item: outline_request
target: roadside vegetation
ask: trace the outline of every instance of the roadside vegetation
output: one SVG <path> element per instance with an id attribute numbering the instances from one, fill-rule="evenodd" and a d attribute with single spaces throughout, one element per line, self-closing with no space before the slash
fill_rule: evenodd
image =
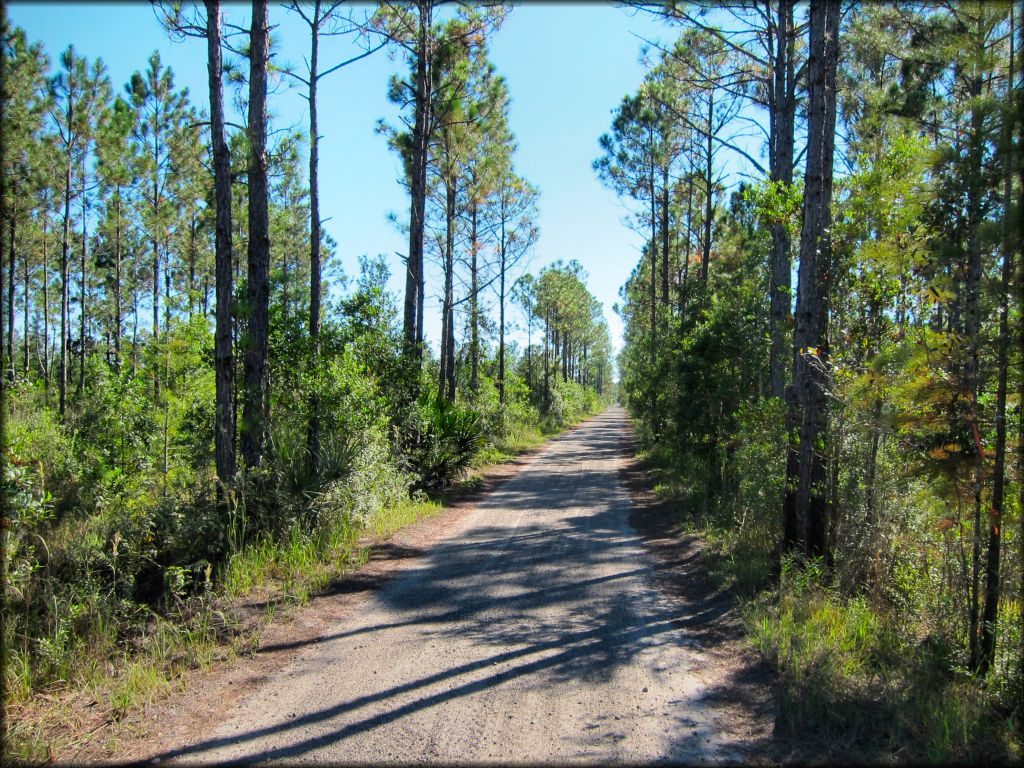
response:
<path id="1" fill-rule="evenodd" d="M 625 347 L 620 357 L 623 398 L 637 424 L 642 459 L 688 525 L 708 542 L 706 566 L 740 596 L 747 637 L 779 673 L 777 734 L 796 760 L 828 759 L 843 762 L 1001 762 L 1020 759 L 1024 719 L 1024 562 L 1022 368 L 1024 262 L 1021 258 L 1022 159 L 1021 8 L 1020 3 L 890 4 L 792 3 L 781 1 L 734 8 L 713 4 L 641 7 L 664 18 L 671 43 L 650 46 L 648 79 L 619 106 L 595 167 L 600 177 L 636 206 L 636 226 L 647 244 L 624 293 Z M 764 152 L 740 140 L 756 123 L 764 129 Z M 751 175 L 742 181 L 728 168 L 740 165 Z"/>
<path id="2" fill-rule="evenodd" d="M 211 101 L 195 105 L 155 51 L 126 84 L 112 84 L 100 59 L 89 61 L 72 46 L 53 56 L 19 30 L 2 23 L 4 146 L 2 176 L 2 378 L 4 389 L 3 664 L 5 756 L 43 761 L 93 737 L 72 729 L 73 701 L 90 700 L 115 722 L 178 685 L 186 672 L 253 649 L 260 624 L 284 606 L 300 603 L 364 561 L 368 544 L 441 510 L 440 493 L 605 407 L 611 394 L 611 348 L 601 306 L 589 292 L 579 263 L 558 261 L 527 275 L 536 235 L 538 191 L 515 174 L 506 87 L 486 59 L 487 38 L 507 9 L 460 9 L 442 22 L 432 19 L 432 3 L 362 6 L 343 18 L 339 5 L 316 5 L 311 41 L 316 46 L 317 22 L 351 27 L 356 52 L 392 45 L 416 79 L 419 54 L 443 51 L 425 94 L 395 76 L 390 92 L 403 108 L 433 112 L 413 141 L 405 127 L 380 129 L 409 171 L 411 236 L 405 299 L 388 293 L 389 266 L 383 257 L 362 257 L 358 274 L 343 275 L 331 236 L 320 228 L 311 134 L 273 132 L 266 116 L 269 24 L 265 2 L 244 10 L 252 22 L 244 44 L 227 46 L 220 4 L 159 8 L 173 37 L 202 37 L 210 57 Z M 444 332 L 439 348 L 423 336 L 427 263 L 438 267 Z M 238 118 L 224 112 L 224 84 L 246 108 Z M 221 56 L 243 49 L 230 76 L 223 76 Z M 515 321 L 526 325 L 527 344 L 507 340 Z"/>

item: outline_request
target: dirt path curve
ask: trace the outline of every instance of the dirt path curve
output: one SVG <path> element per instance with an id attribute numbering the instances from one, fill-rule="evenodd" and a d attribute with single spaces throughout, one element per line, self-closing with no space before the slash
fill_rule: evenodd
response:
<path id="1" fill-rule="evenodd" d="M 563 762 L 612 763 L 750 761 L 751 731 L 714 693 L 736 669 L 680 626 L 680 606 L 656 588 L 654 561 L 629 523 L 630 498 L 620 480 L 625 412 L 616 407 L 552 441 L 521 470 L 454 523 L 439 542 L 338 622 L 324 638 L 303 648 L 250 695 L 237 702 L 221 724 L 202 741 L 158 756 L 161 762 L 255 761 L 380 763 L 385 762 Z"/>

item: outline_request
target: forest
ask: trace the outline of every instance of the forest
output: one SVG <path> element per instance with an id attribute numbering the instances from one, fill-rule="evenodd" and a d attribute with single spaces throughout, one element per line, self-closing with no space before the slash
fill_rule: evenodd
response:
<path id="1" fill-rule="evenodd" d="M 719 575 L 743 596 L 746 633 L 779 673 L 778 729 L 827 743 L 834 760 L 958 762 L 1017 760 L 1024 716 L 1024 332 L 1024 264 L 1020 252 L 1024 183 L 1021 58 L 1024 36 L 1020 3 L 800 3 L 782 0 L 762 3 L 628 3 L 663 20 L 674 40 L 648 43 L 646 79 L 617 107 L 593 169 L 629 206 L 646 248 L 621 296 L 626 342 L 619 359 L 622 395 L 639 426 L 643 457 L 691 526 L 708 541 Z"/>
<path id="2" fill-rule="evenodd" d="M 102 60 L 45 48 L 10 21 L 0 0 L 0 369 L 4 742 L 16 759 L 46 761 L 70 746 L 66 702 L 80 693 L 119 721 L 169 691 L 189 671 L 252 652 L 252 629 L 236 608 L 248 600 L 268 622 L 281 606 L 301 604 L 365 560 L 364 542 L 432 515 L 483 466 L 509 459 L 619 400 L 635 425 L 637 460 L 676 515 L 677 532 L 701 541 L 700 573 L 735 599 L 748 653 L 761 656 L 774 677 L 774 736 L 794 762 L 1019 762 L 1024 734 L 1024 109 L 1022 3 L 1009 1 L 862 3 L 821 0 L 623 1 L 619 11 L 657 21 L 664 37 L 642 41 L 643 80 L 616 104 L 594 144 L 592 174 L 620 200 L 641 252 L 601 256 L 636 263 L 614 309 L 625 328 L 619 353 L 578 253 L 534 267 L 542 191 L 518 170 L 509 85 L 489 56 L 494 37 L 515 9 L 511 5 L 387 0 L 370 5 L 318 0 L 285 4 L 309 31 L 301 66 L 286 65 L 273 43 L 267 0 L 243 4 L 153 2 L 167 40 L 204 42 L 210 100 L 195 102 L 156 51 L 125 83 L 113 83 Z M 358 275 L 343 274 L 333 228 L 321 214 L 319 142 L 333 131 L 317 110 L 339 68 L 387 52 L 395 65 L 386 92 L 399 117 L 375 126 L 398 162 L 407 208 L 395 216 L 405 253 L 362 256 Z M 276 123 L 274 81 L 302 92 L 309 121 L 299 130 Z M 321 58 L 322 43 L 340 37 L 353 42 L 351 59 Z M 387 288 L 393 270 L 404 280 L 400 293 Z"/>
<path id="3" fill-rule="evenodd" d="M 102 690 L 114 720 L 167 689 L 180 672 L 239 649 L 229 604 L 243 597 L 269 595 L 268 617 L 281 601 L 301 601 L 359 561 L 361 536 L 386 534 L 437 509 L 436 496 L 483 464 L 508 458 L 604 407 L 613 393 L 612 350 L 601 303 L 588 290 L 582 265 L 566 256 L 530 274 L 540 190 L 516 172 L 507 84 L 488 59 L 488 41 L 510 8 L 387 3 L 375 7 L 322 1 L 287 6 L 309 26 L 307 69 L 275 69 L 266 0 L 243 9 L 251 26 L 232 24 L 237 8 L 207 3 L 153 5 L 170 39 L 203 38 L 207 55 L 210 103 L 195 103 L 155 51 L 125 83 L 112 83 L 102 59 L 88 60 L 74 48 L 49 52 L 2 16 L 2 206 L 3 556 L 4 740 L 14 757 L 46 760 L 62 723 L 38 717 L 42 700 L 69 689 Z M 318 142 L 332 127 L 317 124 L 320 81 L 343 65 L 318 63 L 318 45 L 326 36 L 351 36 L 362 57 L 390 47 L 398 70 L 387 87 L 402 119 L 377 128 L 406 169 L 399 182 L 408 192 L 404 297 L 388 293 L 389 261 L 365 255 L 358 275 L 343 276 L 318 204 Z M 299 133 L 275 127 L 268 74 L 298 83 L 308 101 L 308 127 Z M 440 292 L 441 344 L 426 343 L 423 323 Z M 526 345 L 508 340 L 514 318 L 528 332 Z M 425 265 L 440 266 L 444 284 L 430 286 Z"/>

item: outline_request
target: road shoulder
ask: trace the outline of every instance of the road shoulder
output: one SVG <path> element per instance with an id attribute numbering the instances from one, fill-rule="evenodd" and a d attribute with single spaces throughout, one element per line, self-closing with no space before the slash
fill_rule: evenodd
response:
<path id="1" fill-rule="evenodd" d="M 255 692 L 270 679 L 273 673 L 329 636 L 331 628 L 354 611 L 397 574 L 412 566 L 428 549 L 477 508 L 478 503 L 529 464 L 551 443 L 550 439 L 507 462 L 483 468 L 472 482 L 446 492 L 440 499 L 445 507 L 440 513 L 405 527 L 383 540 L 364 540 L 367 562 L 335 580 L 323 591 L 313 595 L 305 605 L 283 607 L 254 631 L 251 651 L 205 668 L 189 670 L 176 682 L 174 691 L 133 712 L 118 723 L 83 717 L 82 732 L 91 735 L 76 749 L 57 756 L 62 761 L 80 762 L 103 761 L 145 762 L 154 755 L 167 753 L 211 735 L 239 701 Z M 575 425 L 561 435 L 581 425 Z"/>
<path id="2" fill-rule="evenodd" d="M 703 700 L 723 715 L 720 721 L 742 746 L 738 758 L 745 764 L 777 764 L 784 752 L 774 736 L 776 678 L 770 667 L 745 640 L 735 596 L 709 579 L 703 566 L 703 544 L 697 536 L 684 532 L 682 522 L 672 503 L 656 495 L 652 478 L 636 461 L 634 436 L 630 427 L 622 435 L 623 458 L 618 477 L 629 494 L 632 506 L 629 521 L 640 537 L 644 550 L 650 556 L 656 586 L 678 609 L 677 626 L 693 639 L 713 667 L 702 671 L 709 684 Z"/>

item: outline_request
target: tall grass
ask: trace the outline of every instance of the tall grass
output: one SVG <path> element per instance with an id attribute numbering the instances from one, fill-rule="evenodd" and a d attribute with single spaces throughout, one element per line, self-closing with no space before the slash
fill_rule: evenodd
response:
<path id="1" fill-rule="evenodd" d="M 991 693 L 957 664 L 949 646 L 933 636 L 921 637 L 915 617 L 884 612 L 861 596 L 845 596 L 825 584 L 818 568 L 794 569 L 785 561 L 778 593 L 767 592 L 744 604 L 743 617 L 750 642 L 779 670 L 778 726 L 786 737 L 802 741 L 807 757 L 816 753 L 849 762 L 1001 762 L 1019 759 L 1020 749 L 1007 716 L 1001 716 Z"/>

